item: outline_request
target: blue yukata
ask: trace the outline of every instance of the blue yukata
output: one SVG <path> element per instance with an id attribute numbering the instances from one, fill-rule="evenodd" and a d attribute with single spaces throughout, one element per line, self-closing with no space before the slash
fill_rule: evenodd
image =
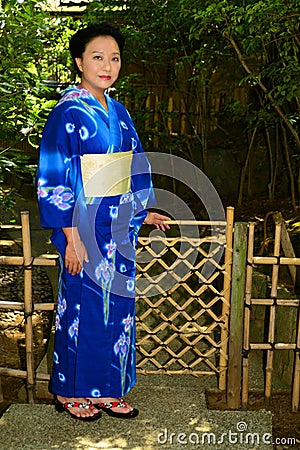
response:
<path id="1" fill-rule="evenodd" d="M 119 397 L 127 394 L 136 382 L 135 365 L 135 249 L 138 233 L 147 213 L 146 207 L 154 204 L 150 167 L 129 114 L 124 106 L 106 95 L 108 112 L 91 93 L 80 87 L 69 87 L 50 114 L 42 136 L 37 177 L 37 186 L 41 225 L 53 229 L 51 240 L 59 251 L 59 269 L 58 300 L 56 313 L 54 355 L 51 387 L 54 394 L 66 397 Z M 92 193 L 87 190 L 83 181 L 83 160 L 88 159 L 89 169 L 95 170 L 97 158 L 123 157 L 122 152 L 130 157 L 130 167 L 129 180 L 121 181 L 121 189 L 108 191 L 109 195 L 104 195 L 100 188 L 109 180 L 118 176 L 113 163 L 101 178 L 102 170 L 96 171 Z M 64 265 L 64 257 L 67 243 L 62 227 L 77 227 L 88 254 L 89 262 L 84 262 L 82 271 L 77 275 L 70 275 Z"/>

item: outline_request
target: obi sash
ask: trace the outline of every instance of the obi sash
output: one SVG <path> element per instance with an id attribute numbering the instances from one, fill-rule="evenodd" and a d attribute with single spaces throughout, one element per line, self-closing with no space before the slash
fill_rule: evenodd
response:
<path id="1" fill-rule="evenodd" d="M 87 197 L 99 197 L 114 196 L 124 194 L 130 191 L 131 185 L 131 167 L 133 152 L 132 150 L 125 152 L 119 152 L 103 154 L 84 154 L 81 158 L 81 169 L 84 188 L 84 195 Z"/>

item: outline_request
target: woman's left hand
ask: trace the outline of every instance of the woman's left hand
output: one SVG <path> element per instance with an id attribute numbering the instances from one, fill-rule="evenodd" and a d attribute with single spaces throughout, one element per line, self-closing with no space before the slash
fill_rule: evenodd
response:
<path id="1" fill-rule="evenodd" d="M 167 231 L 165 230 L 170 229 L 170 225 L 167 224 L 166 221 L 170 221 L 171 220 L 169 217 L 162 215 L 158 213 L 152 212 L 148 212 L 148 213 L 144 221 L 144 224 L 151 225 L 155 225 L 156 228 L 161 230 L 163 231 Z"/>

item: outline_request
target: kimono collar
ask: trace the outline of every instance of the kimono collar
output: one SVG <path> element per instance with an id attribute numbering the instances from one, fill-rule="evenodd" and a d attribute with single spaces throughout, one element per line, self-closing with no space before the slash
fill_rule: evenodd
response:
<path id="1" fill-rule="evenodd" d="M 86 89 L 79 86 L 70 86 L 62 92 L 62 98 L 60 103 L 67 100 L 71 100 L 75 101 L 82 100 L 87 103 L 95 110 L 101 111 L 101 115 L 105 114 L 108 120 L 109 130 L 109 144 L 108 148 L 107 153 L 112 153 L 120 151 L 122 144 L 122 135 L 120 121 L 116 111 L 115 106 L 113 101 L 106 92 L 104 93 L 108 107 L 108 111 L 103 107 L 93 94 Z"/>
<path id="2" fill-rule="evenodd" d="M 105 97 L 107 102 L 108 108 L 109 126 L 110 132 L 109 143 L 109 147 L 107 153 L 112 153 L 120 151 L 120 150 L 122 143 L 122 136 L 120 123 L 119 118 L 116 111 L 115 106 L 112 99 L 109 97 L 107 93 L 105 93 Z"/>

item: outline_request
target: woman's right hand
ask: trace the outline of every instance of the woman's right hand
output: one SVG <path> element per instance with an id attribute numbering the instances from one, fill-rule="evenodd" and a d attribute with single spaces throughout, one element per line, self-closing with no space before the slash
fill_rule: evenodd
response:
<path id="1" fill-rule="evenodd" d="M 65 254 L 65 266 L 70 274 L 73 275 L 79 274 L 82 269 L 83 262 L 89 262 L 88 255 L 85 247 L 83 243 L 80 238 L 77 228 L 62 228 L 67 240 L 67 244 Z"/>

